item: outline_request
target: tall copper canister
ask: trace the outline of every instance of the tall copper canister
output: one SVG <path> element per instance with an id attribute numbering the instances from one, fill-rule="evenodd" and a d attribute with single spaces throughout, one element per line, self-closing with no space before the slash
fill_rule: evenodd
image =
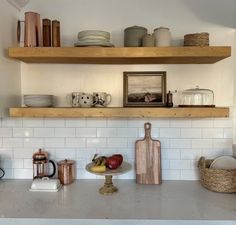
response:
<path id="1" fill-rule="evenodd" d="M 60 161 L 57 163 L 58 167 L 58 177 L 61 183 L 64 184 L 64 185 L 73 183 L 73 182 L 75 178 L 75 161 L 66 159 L 61 161 Z"/>
<path id="2" fill-rule="evenodd" d="M 38 47 L 42 46 L 42 34 L 41 25 L 40 14 L 33 12 L 26 12 L 25 15 L 25 29 L 24 46 L 27 47 Z"/>

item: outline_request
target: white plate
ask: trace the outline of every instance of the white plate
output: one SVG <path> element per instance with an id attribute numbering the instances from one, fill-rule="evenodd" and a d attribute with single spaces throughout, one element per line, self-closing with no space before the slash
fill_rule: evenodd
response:
<path id="1" fill-rule="evenodd" d="M 81 47 L 90 46 L 94 46 L 109 47 L 114 47 L 114 46 L 113 44 L 109 42 L 97 41 L 79 41 L 73 45 L 76 47 Z"/>
<path id="2" fill-rule="evenodd" d="M 78 34 L 78 39 L 83 38 L 83 37 L 93 35 L 105 37 L 106 39 L 110 39 L 110 33 L 105 31 L 97 30 L 82 30 L 84 31 L 80 31 Z"/>
<path id="3" fill-rule="evenodd" d="M 210 168 L 213 169 L 236 169 L 236 159 L 234 157 L 230 156 L 221 156 L 217 158 L 211 163 Z"/>

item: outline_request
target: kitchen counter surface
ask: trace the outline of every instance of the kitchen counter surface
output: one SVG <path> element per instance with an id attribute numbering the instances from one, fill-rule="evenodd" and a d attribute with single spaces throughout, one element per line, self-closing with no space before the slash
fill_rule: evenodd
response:
<path id="1" fill-rule="evenodd" d="M 228 194 L 216 193 L 209 191 L 202 187 L 198 181 L 164 181 L 162 185 L 149 185 L 151 186 L 138 185 L 132 180 L 114 180 L 115 185 L 119 188 L 119 192 L 111 196 L 104 196 L 98 193 L 98 189 L 102 186 L 104 180 L 78 180 L 74 183 L 70 185 L 62 187 L 60 191 L 56 193 L 28 192 L 32 181 L 28 180 L 0 180 L 0 225 L 15 224 L 32 224 L 36 225 L 41 224 L 67 224 L 88 225 L 125 224 L 170 225 L 191 225 L 189 224 L 197 225 L 210 224 L 219 225 L 223 224 L 232 225 L 236 225 L 236 194 Z"/>

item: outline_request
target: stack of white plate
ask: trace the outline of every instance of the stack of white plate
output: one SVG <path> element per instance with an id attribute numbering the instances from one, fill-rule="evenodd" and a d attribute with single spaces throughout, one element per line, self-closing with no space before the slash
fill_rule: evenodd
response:
<path id="1" fill-rule="evenodd" d="M 111 43 L 110 42 L 110 33 L 105 31 L 95 30 L 85 30 L 78 33 L 78 41 L 79 42 L 75 43 L 75 47 L 90 46 L 95 46 L 108 47 L 112 47 L 115 46 Z"/>
<path id="2" fill-rule="evenodd" d="M 53 95 L 25 95 L 23 96 L 24 102 L 24 104 L 29 107 L 51 107 L 53 104 Z"/>

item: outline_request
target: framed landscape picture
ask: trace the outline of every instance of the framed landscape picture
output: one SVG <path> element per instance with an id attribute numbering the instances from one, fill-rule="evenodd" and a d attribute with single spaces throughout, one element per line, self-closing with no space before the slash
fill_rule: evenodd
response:
<path id="1" fill-rule="evenodd" d="M 123 80 L 124 94 L 123 99 L 124 107 L 129 107 L 133 106 L 140 107 L 144 107 L 165 106 L 166 98 L 166 72 L 162 71 L 146 71 L 142 72 L 123 72 Z"/>

